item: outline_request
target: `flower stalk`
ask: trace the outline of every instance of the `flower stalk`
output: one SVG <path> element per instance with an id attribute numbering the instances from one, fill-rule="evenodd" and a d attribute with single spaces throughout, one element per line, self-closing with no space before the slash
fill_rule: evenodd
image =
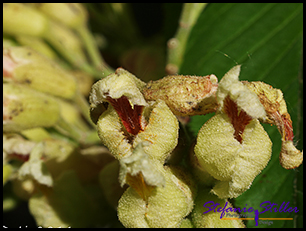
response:
<path id="1" fill-rule="evenodd" d="M 166 68 L 166 72 L 170 75 L 179 73 L 179 70 L 185 50 L 187 40 L 191 30 L 196 22 L 202 10 L 206 7 L 207 3 L 184 3 L 184 4 L 180 20 L 179 21 L 179 27 L 175 35 L 175 37 L 170 39 L 167 44 L 168 46 L 168 58 Z"/>

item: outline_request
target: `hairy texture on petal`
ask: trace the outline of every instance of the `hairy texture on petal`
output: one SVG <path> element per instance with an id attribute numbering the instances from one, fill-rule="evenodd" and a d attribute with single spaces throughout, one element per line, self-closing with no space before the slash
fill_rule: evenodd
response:
<path id="1" fill-rule="evenodd" d="M 152 160 L 148 154 L 144 151 L 144 147 L 149 145 L 149 142 L 145 142 L 138 144 L 134 150 L 132 155 L 128 157 L 120 159 L 120 169 L 119 180 L 122 186 L 127 182 L 130 186 L 134 176 L 136 181 L 142 183 L 142 186 L 146 187 L 146 185 L 155 186 L 165 186 L 165 181 L 163 176 L 160 172 L 156 170 L 154 164 L 152 164 Z M 130 180 L 126 180 L 127 174 Z"/>
<path id="2" fill-rule="evenodd" d="M 115 110 L 112 106 L 109 106 L 105 112 L 100 116 L 97 124 L 98 134 L 100 138 L 103 143 L 110 151 L 115 158 L 119 160 L 124 156 L 128 156 L 132 154 L 132 149 L 131 151 L 132 146 L 129 142 L 129 141 L 125 135 L 123 129 L 122 124 L 118 115 Z"/>
<path id="3" fill-rule="evenodd" d="M 190 212 L 193 204 L 190 199 L 191 190 L 184 190 L 177 184 L 183 184 L 180 177 L 178 177 L 171 172 L 170 169 L 165 168 L 159 162 L 155 161 L 156 167 L 164 176 L 166 181 L 165 187 L 155 187 L 148 196 L 146 201 L 138 194 L 134 188 L 130 187 L 123 194 L 119 201 L 118 210 L 118 216 L 121 223 L 126 227 L 132 228 L 135 227 L 178 227 L 185 216 L 187 216 Z"/>
<path id="4" fill-rule="evenodd" d="M 108 97 L 114 99 L 118 99 L 125 95 L 128 98 L 132 105 L 146 106 L 148 105 L 140 91 L 140 90 L 144 85 L 145 83 L 138 79 L 133 75 L 127 71 L 121 68 L 118 68 L 115 73 L 108 76 L 100 80 L 93 85 L 92 88 L 89 99 L 91 104 L 91 107 L 94 108 L 100 104 L 104 102 L 108 102 Z"/>
<path id="5" fill-rule="evenodd" d="M 245 85 L 252 91 L 257 94 L 260 101 L 264 107 L 267 114 L 265 122 L 276 125 L 282 137 L 282 145 L 281 152 L 279 158 L 281 165 L 286 169 L 290 169 L 297 168 L 303 161 L 303 152 L 300 151 L 294 146 L 293 141 L 294 136 L 291 118 L 287 110 L 286 102 L 283 97 L 283 93 L 278 89 L 276 89 L 269 85 L 262 82 L 244 82 Z"/>
<path id="6" fill-rule="evenodd" d="M 236 102 L 239 108 L 243 109 L 247 114 L 253 118 L 260 118 L 264 120 L 266 117 L 266 113 L 264 108 L 260 102 L 256 94 L 248 89 L 243 83 L 239 81 L 240 65 L 237 65 L 227 72 L 224 76 L 220 81 L 219 86 L 217 92 L 217 98 L 218 102 L 221 106 L 220 109 L 223 109 L 224 105 L 224 100 L 228 95 L 232 100 Z"/>
<path id="7" fill-rule="evenodd" d="M 134 148 L 141 142 L 148 141 L 149 145 L 144 148 L 145 152 L 154 159 L 157 159 L 163 162 L 176 146 L 178 141 L 178 130 L 179 126 L 176 118 L 167 106 L 162 100 L 157 102 L 152 102 L 150 107 L 145 108 L 143 117 L 148 117 L 148 123 L 145 128 L 141 129 L 138 134 L 131 136 L 125 131 L 125 128 L 115 109 L 110 104 L 107 110 L 100 116 L 97 124 L 98 134 L 104 145 L 106 145 L 114 156 L 116 158 L 120 160 L 122 157 L 131 155 Z"/>
<path id="8" fill-rule="evenodd" d="M 281 164 L 283 168 L 288 169 L 292 169 L 296 168 L 302 164 L 303 160 L 303 150 L 302 152 L 297 149 L 296 148 L 293 143 L 292 141 L 283 141 L 281 151 L 279 158 Z"/>
<path id="9" fill-rule="evenodd" d="M 165 102 L 159 100 L 152 105 L 153 110 L 151 111 L 148 123 L 145 129 L 138 134 L 135 138 L 133 145 L 135 148 L 139 143 L 147 140 L 150 144 L 149 146 L 143 147 L 147 154 L 151 156 L 155 159 L 158 159 L 163 162 L 176 146 L 178 141 L 178 133 L 179 125 L 177 120 L 165 103 Z"/>
<path id="10" fill-rule="evenodd" d="M 273 114 L 277 111 L 282 115 L 286 113 L 287 113 L 287 108 L 285 100 L 284 100 L 282 91 L 278 89 L 276 89 L 269 85 L 260 81 L 254 82 L 241 81 L 249 89 L 253 92 L 256 93 L 260 101 L 264 107 L 266 111 L 267 115 L 266 120 L 265 122 L 270 123 L 274 123 Z"/>
<path id="11" fill-rule="evenodd" d="M 266 167 L 271 155 L 271 148 L 272 144 L 267 134 L 257 120 L 252 120 L 245 128 L 245 130 L 242 135 L 242 143 L 236 140 L 234 136 L 235 130 L 227 115 L 220 113 L 211 118 L 201 129 L 198 134 L 197 143 L 195 147 L 195 152 L 199 165 L 203 168 L 218 181 L 212 191 L 221 198 L 236 198 L 250 187 L 254 178 Z"/>
<path id="12" fill-rule="evenodd" d="M 167 76 L 162 79 L 155 81 L 150 81 L 142 91 L 146 100 L 155 100 L 160 99 L 164 100 L 173 113 L 180 116 L 202 115 L 208 113 L 215 112 L 218 106 L 216 99 L 216 93 L 218 85 L 218 80 L 215 75 L 203 76 L 204 77 L 196 76 L 191 76 L 175 75 L 173 76 Z"/>

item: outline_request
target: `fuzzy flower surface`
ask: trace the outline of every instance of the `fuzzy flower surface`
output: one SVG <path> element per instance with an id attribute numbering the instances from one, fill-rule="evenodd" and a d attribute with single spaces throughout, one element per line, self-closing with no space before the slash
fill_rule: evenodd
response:
<path id="1" fill-rule="evenodd" d="M 264 119 L 266 115 L 265 111 L 256 94 L 252 92 L 238 80 L 240 70 L 240 66 L 235 66 L 221 79 L 217 93 L 217 97 L 220 107 L 215 116 L 205 123 L 199 132 L 197 139 L 197 143 L 194 150 L 198 166 L 203 169 L 203 174 L 209 174 L 217 180 L 212 190 L 212 192 L 222 199 L 231 198 L 236 198 L 250 187 L 254 179 L 265 167 L 270 159 L 272 143 L 267 134 L 257 119 Z"/>

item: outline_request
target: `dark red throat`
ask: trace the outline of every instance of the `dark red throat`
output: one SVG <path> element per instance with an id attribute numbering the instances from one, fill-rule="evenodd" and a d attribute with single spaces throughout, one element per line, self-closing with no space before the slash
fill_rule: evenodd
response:
<path id="1" fill-rule="evenodd" d="M 22 161 L 25 162 L 29 160 L 30 154 L 24 155 L 16 153 L 13 153 L 8 156 L 11 157 L 13 159 L 17 159 Z"/>
<path id="2" fill-rule="evenodd" d="M 121 97 L 117 99 L 114 99 L 110 97 L 107 97 L 108 102 L 112 105 L 118 114 L 123 124 L 126 129 L 130 134 L 136 135 L 140 132 L 139 131 L 143 130 L 141 126 L 141 114 L 144 106 L 134 105 L 133 109 L 126 95 Z"/>
<path id="3" fill-rule="evenodd" d="M 284 125 L 285 139 L 287 141 L 293 141 L 293 136 L 294 138 L 293 131 L 292 122 L 290 118 L 291 117 L 287 118 L 286 115 L 282 115 L 282 121 Z"/>
<path id="4" fill-rule="evenodd" d="M 236 103 L 232 100 L 231 100 L 229 96 L 227 96 L 224 101 L 224 108 L 225 112 L 228 116 L 230 119 L 233 126 L 235 130 L 234 135 L 235 139 L 242 143 L 242 135 L 247 124 L 248 125 L 252 119 L 246 112 L 241 109 L 239 112 L 238 107 Z"/>

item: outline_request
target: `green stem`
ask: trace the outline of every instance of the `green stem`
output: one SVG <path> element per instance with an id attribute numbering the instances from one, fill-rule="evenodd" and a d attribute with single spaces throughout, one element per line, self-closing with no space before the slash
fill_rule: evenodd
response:
<path id="1" fill-rule="evenodd" d="M 83 63 L 79 66 L 76 66 L 75 64 L 75 66 L 81 70 L 91 75 L 97 79 L 99 79 L 104 77 L 106 76 L 102 73 L 98 71 L 94 68 L 88 64 L 87 63 Z"/>
<path id="2" fill-rule="evenodd" d="M 85 118 L 88 122 L 90 124 L 95 128 L 96 126 L 92 121 L 90 117 L 90 106 L 89 104 L 83 95 L 79 92 L 77 92 L 75 97 L 74 100 L 79 107 L 81 111 L 81 112 Z"/>
<path id="3" fill-rule="evenodd" d="M 81 143 L 88 144 L 94 144 L 101 143 L 101 141 L 98 135 L 97 130 L 93 130 L 91 131 L 86 133 L 84 138 L 81 142 Z"/>
<path id="4" fill-rule="evenodd" d="M 64 119 L 60 119 L 56 126 L 55 127 L 56 130 L 62 134 L 71 138 L 80 143 L 89 145 L 92 144 L 100 143 L 101 141 L 99 138 L 99 137 L 96 130 L 90 130 L 86 132 L 81 131 L 75 126 L 66 122 Z"/>
<path id="5" fill-rule="evenodd" d="M 55 126 L 55 129 L 64 135 L 65 135 L 77 141 L 80 141 L 82 137 L 82 132 L 78 131 L 80 130 L 78 129 L 72 125 L 68 123 L 63 119 L 61 118 Z"/>
<path id="6" fill-rule="evenodd" d="M 81 41 L 75 42 L 80 39 L 74 35 L 69 29 L 59 25 L 55 23 L 52 23 L 49 30 L 44 34 L 44 39 L 67 61 L 73 66 L 94 76 L 97 78 L 101 78 L 104 77 L 100 71 L 90 65 L 87 60 L 85 54 L 81 45 Z"/>
<path id="7" fill-rule="evenodd" d="M 179 22 L 179 27 L 174 38 L 171 38 L 168 42 L 168 58 L 166 68 L 167 74 L 175 74 L 179 73 L 179 71 L 183 56 L 185 51 L 186 43 L 192 28 L 196 22 L 200 14 L 207 4 L 208 3 L 185 3 L 183 7 L 182 13 Z"/>
<path id="8" fill-rule="evenodd" d="M 112 73 L 114 73 L 114 70 L 107 65 L 104 60 L 100 54 L 98 47 L 95 40 L 92 35 L 90 31 L 88 29 L 86 25 L 76 28 L 78 33 L 79 33 L 82 40 L 83 41 L 89 56 L 93 63 L 95 67 L 98 71 L 102 71 L 101 76 L 100 74 L 99 78 L 104 77 Z"/>

